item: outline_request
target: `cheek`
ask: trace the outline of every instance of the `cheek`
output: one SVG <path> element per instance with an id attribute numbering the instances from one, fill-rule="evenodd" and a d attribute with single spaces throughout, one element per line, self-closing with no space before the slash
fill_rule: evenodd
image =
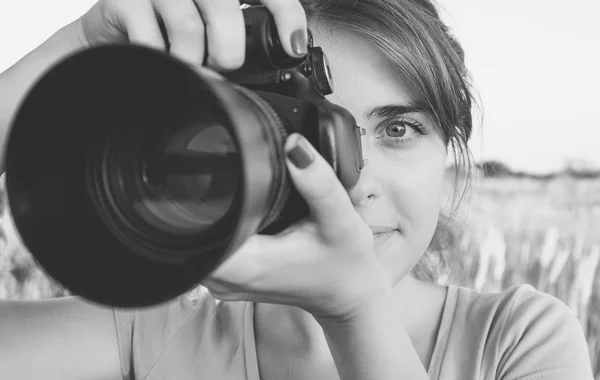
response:
<path id="1" fill-rule="evenodd" d="M 411 164 L 407 163 L 396 169 L 398 176 L 390 176 L 387 184 L 387 196 L 401 221 L 403 230 L 398 246 L 393 250 L 383 253 L 380 257 L 383 263 L 390 271 L 390 278 L 394 284 L 398 284 L 412 269 L 419 261 L 427 250 L 436 229 L 440 211 L 442 207 L 442 201 L 445 167 L 445 160 L 432 158 L 423 161 L 423 156 L 419 156 L 419 161 Z"/>
<path id="2" fill-rule="evenodd" d="M 407 242 L 418 247 L 424 251 L 429 244 L 436 228 L 442 204 L 444 191 L 445 155 L 431 152 L 430 154 L 420 154 L 413 160 L 406 160 L 397 171 L 402 174 L 398 176 L 390 176 L 390 182 L 388 182 L 388 188 L 395 193 L 390 199 L 403 221 L 405 230 L 404 235 Z"/>

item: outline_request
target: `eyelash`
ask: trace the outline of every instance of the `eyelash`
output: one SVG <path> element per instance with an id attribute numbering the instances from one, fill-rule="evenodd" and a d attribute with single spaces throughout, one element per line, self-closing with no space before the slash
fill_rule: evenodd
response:
<path id="1" fill-rule="evenodd" d="M 397 117 L 384 121 L 380 126 L 380 130 L 384 131 L 390 126 L 396 124 L 405 125 L 413 129 L 418 135 L 414 137 L 402 139 L 393 137 L 381 137 L 384 142 L 389 145 L 400 146 L 410 144 L 416 140 L 422 138 L 430 133 L 419 123 L 413 120 L 402 117 Z"/>

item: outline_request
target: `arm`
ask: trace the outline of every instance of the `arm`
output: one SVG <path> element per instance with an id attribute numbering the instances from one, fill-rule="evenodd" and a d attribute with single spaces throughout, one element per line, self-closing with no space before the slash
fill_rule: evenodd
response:
<path id="1" fill-rule="evenodd" d="M 75 297 L 38 301 L 0 301 L 0 375 L 1 379 L 92 380 L 113 380 L 122 378 L 114 318 L 111 308 L 103 308 L 86 303 Z"/>
<path id="2" fill-rule="evenodd" d="M 400 317 L 394 312 L 393 301 L 390 294 L 375 299 L 353 318 L 342 322 L 334 322 L 316 318 L 322 327 L 341 380 L 365 380 L 369 379 L 388 380 L 427 380 L 428 376 L 401 321 Z"/>
<path id="3" fill-rule="evenodd" d="M 8 130 L 19 105 L 27 91 L 47 68 L 73 52 L 84 46 L 81 37 L 81 23 L 79 19 L 59 30 L 41 45 L 4 72 L 0 73 L 0 109 L 0 173 L 4 173 L 4 152 Z"/>

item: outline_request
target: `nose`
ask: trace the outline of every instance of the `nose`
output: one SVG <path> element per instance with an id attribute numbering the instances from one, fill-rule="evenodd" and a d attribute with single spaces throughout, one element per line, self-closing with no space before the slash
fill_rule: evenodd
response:
<path id="1" fill-rule="evenodd" d="M 356 184 L 348 193 L 351 200 L 354 206 L 364 206 L 371 203 L 382 195 L 382 186 L 376 175 L 375 169 L 370 162 L 361 171 L 359 179 Z"/>

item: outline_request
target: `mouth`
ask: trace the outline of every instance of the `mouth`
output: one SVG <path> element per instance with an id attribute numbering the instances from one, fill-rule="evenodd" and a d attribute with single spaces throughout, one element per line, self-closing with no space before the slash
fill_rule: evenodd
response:
<path id="1" fill-rule="evenodd" d="M 374 242 L 376 251 L 382 248 L 387 245 L 392 238 L 399 236 L 399 230 L 395 229 L 388 229 L 377 231 L 373 229 Z"/>
<path id="2" fill-rule="evenodd" d="M 373 233 L 373 237 L 374 236 L 376 242 L 382 240 L 386 239 L 395 234 L 399 232 L 398 230 L 390 230 L 385 232 Z"/>

